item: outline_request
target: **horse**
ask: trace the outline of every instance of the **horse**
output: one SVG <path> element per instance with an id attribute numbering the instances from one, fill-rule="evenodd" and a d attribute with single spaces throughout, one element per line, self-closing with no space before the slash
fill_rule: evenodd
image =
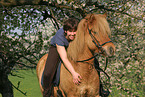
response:
<path id="1" fill-rule="evenodd" d="M 115 52 L 115 45 L 114 45 L 109 37 L 111 34 L 110 28 L 106 18 L 107 16 L 106 12 L 105 14 L 87 14 L 86 17 L 81 20 L 78 25 L 77 32 L 75 39 L 73 41 L 69 43 L 69 47 L 67 49 L 67 55 L 69 60 L 74 68 L 76 72 L 78 72 L 81 76 L 82 77 L 81 82 L 78 86 L 73 83 L 73 79 L 71 74 L 70 73 L 63 64 L 64 63 L 61 63 L 60 80 L 59 86 L 54 87 L 54 97 L 57 97 L 57 91 L 58 89 L 61 90 L 63 97 L 99 97 L 99 87 L 100 83 L 98 72 L 95 68 L 94 63 L 94 58 L 93 58 L 95 54 L 100 54 L 106 57 L 113 56 Z M 48 54 L 45 54 L 38 62 L 36 70 L 39 83 L 42 94 L 43 92 L 43 88 L 41 84 L 41 81 L 42 75 L 45 65 Z M 90 60 L 85 60 L 88 59 Z"/>

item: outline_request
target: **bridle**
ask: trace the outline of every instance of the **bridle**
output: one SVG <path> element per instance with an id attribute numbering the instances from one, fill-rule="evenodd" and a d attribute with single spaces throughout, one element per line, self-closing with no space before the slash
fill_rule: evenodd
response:
<path id="1" fill-rule="evenodd" d="M 108 43 L 112 42 L 113 41 L 108 41 L 102 44 L 100 44 L 98 40 L 94 37 L 92 33 L 91 34 L 92 28 L 91 30 L 88 28 L 89 33 L 92 39 L 92 41 L 96 46 L 99 50 L 100 48 L 102 53 L 103 51 L 103 50 L 102 46 Z M 95 43 L 95 41 L 96 41 L 96 42 Z"/>
<path id="2" fill-rule="evenodd" d="M 99 43 L 99 42 L 92 33 L 91 34 L 92 29 L 90 30 L 88 26 L 89 35 L 91 36 L 92 40 L 92 41 L 95 45 L 97 48 L 101 50 L 102 51 L 98 53 L 92 57 L 88 59 L 80 61 L 76 61 L 79 62 L 83 62 L 88 61 L 103 53 L 104 51 L 102 46 L 108 43 L 112 42 L 113 41 L 108 41 L 102 44 Z"/>

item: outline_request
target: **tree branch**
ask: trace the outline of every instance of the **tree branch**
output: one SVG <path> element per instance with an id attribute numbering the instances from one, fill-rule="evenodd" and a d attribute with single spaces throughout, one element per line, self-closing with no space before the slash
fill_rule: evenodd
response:
<path id="1" fill-rule="evenodd" d="M 44 1 L 42 0 L 0 0 L 0 7 L 4 6 L 7 7 L 13 7 L 17 6 L 30 5 L 37 5 L 42 2 Z"/>
<path id="2" fill-rule="evenodd" d="M 29 66 L 24 64 L 25 63 L 18 62 L 14 62 L 28 68 L 36 68 L 36 66 L 37 64 L 33 66 Z"/>
<path id="3" fill-rule="evenodd" d="M 145 20 L 142 19 L 144 18 L 140 17 L 136 17 L 132 15 L 125 12 L 123 11 L 125 10 L 121 11 L 115 10 L 105 7 L 103 6 L 105 5 L 99 5 L 97 4 L 94 6 L 98 8 L 96 8 L 91 10 L 91 12 L 98 9 L 102 9 L 113 12 L 124 14 L 136 19 L 141 20 L 145 21 Z"/>
<path id="4" fill-rule="evenodd" d="M 62 4 L 55 3 L 51 3 L 50 1 L 49 6 L 54 7 L 56 7 L 58 9 L 63 9 L 63 8 L 76 11 L 81 14 L 82 17 L 84 17 L 87 12 L 85 12 L 87 11 L 80 8 L 76 8 L 72 6 L 60 5 Z"/>

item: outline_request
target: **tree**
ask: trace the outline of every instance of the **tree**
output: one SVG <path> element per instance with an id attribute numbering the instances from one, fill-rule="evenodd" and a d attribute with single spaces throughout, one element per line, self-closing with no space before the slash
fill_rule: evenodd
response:
<path id="1" fill-rule="evenodd" d="M 143 7 L 145 4 L 143 0 L 125 0 L 127 1 L 122 0 L 118 1 L 108 0 L 101 0 L 103 1 L 97 0 L 65 0 L 30 0 L 32 1 L 26 0 L 0 0 L 0 22 L 1 20 L 0 27 L 0 61 L 0 93 L 2 93 L 3 97 L 13 97 L 12 84 L 9 80 L 8 76 L 15 67 L 31 68 L 35 68 L 38 60 L 46 53 L 49 46 L 49 40 L 52 35 L 54 35 L 53 30 L 54 32 L 60 28 L 66 18 L 71 17 L 75 17 L 81 20 L 86 14 L 91 13 L 102 13 L 107 12 L 108 16 L 107 18 L 111 28 L 112 34 L 112 40 L 116 46 L 116 53 L 115 57 L 109 59 L 110 64 L 106 71 L 111 77 L 111 82 L 112 84 L 110 88 L 112 95 L 129 95 L 136 96 L 143 95 L 143 88 L 144 86 L 143 81 L 144 71 L 143 64 L 145 64 L 144 57 L 145 57 L 144 52 L 144 31 L 143 27 L 144 19 L 144 9 Z M 105 58 L 99 58 L 99 59 L 103 65 L 104 59 Z M 116 94 L 113 90 L 117 90 L 121 93 Z M 53 33 L 44 33 L 44 31 L 48 31 Z M 43 30 L 40 30 L 40 24 L 41 26 Z M 9 88 L 10 90 L 3 91 Z M 103 75 L 102 77 L 104 80 L 105 78 Z M 51 30 L 50 27 L 55 29 Z M 21 33 L 17 32 L 21 30 Z M 102 68 L 104 67 L 102 64 Z M 53 25 L 53 27 L 50 26 Z M 7 86 L 4 85 L 7 84 Z"/>

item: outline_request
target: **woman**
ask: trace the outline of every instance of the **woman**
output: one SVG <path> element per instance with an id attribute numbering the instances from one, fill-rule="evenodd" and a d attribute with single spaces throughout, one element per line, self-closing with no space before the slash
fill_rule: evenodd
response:
<path id="1" fill-rule="evenodd" d="M 48 97 L 53 96 L 53 79 L 57 69 L 58 65 L 58 63 L 59 63 L 61 59 L 67 69 L 71 73 L 73 78 L 73 82 L 76 84 L 79 84 L 81 79 L 81 77 L 74 69 L 69 61 L 67 57 L 67 53 L 66 50 L 69 44 L 69 42 L 73 41 L 75 37 L 77 28 L 79 22 L 78 20 L 73 18 L 70 18 L 64 22 L 63 28 L 59 29 L 51 40 L 51 46 L 49 50 L 48 56 L 44 70 L 43 77 L 43 89 L 44 87 L 43 97 Z"/>

